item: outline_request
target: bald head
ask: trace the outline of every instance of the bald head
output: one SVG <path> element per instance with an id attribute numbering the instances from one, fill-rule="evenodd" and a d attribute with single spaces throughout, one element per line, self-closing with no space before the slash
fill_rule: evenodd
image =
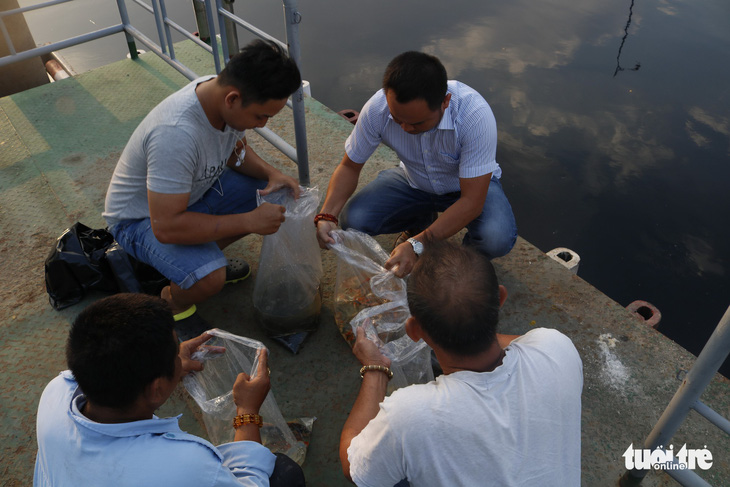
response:
<path id="1" fill-rule="evenodd" d="M 498 280 L 492 265 L 486 257 L 471 248 L 446 242 L 431 243 L 420 258 L 408 280 L 408 302 L 411 313 L 434 342 L 449 352 L 462 355 L 474 355 L 487 349 L 495 339 L 500 305 Z"/>

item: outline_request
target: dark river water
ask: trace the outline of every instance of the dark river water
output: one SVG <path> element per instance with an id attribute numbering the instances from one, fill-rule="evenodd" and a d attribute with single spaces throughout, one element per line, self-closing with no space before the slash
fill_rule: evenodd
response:
<path id="1" fill-rule="evenodd" d="M 378 87 L 384 67 L 391 58 L 405 50 L 423 50 L 441 58 L 451 78 L 462 80 L 482 93 L 494 110 L 499 130 L 498 160 L 503 169 L 503 185 L 513 206 L 521 236 L 545 251 L 564 246 L 576 251 L 581 259 L 578 275 L 624 306 L 635 300 L 648 300 L 663 313 L 659 330 L 697 355 L 730 303 L 730 3 L 723 0 L 634 0 L 608 1 L 524 0 L 498 1 L 372 0 L 364 2 L 324 0 L 300 2 L 303 75 L 311 83 L 313 96 L 334 110 L 359 109 Z M 52 41 L 120 22 L 113 2 L 80 0 L 54 8 L 53 17 L 43 13 L 27 15 L 37 43 Z M 78 72 L 125 57 L 126 45 L 121 34 L 61 53 Z M 276 1 L 235 2 L 236 13 L 278 38 L 284 40 L 282 8 Z M 177 22 L 195 31 L 190 0 L 167 1 L 168 14 Z M 133 23 L 150 36 L 155 36 L 154 24 L 138 6 L 129 5 Z M 730 377 L 730 361 L 721 370 Z"/>

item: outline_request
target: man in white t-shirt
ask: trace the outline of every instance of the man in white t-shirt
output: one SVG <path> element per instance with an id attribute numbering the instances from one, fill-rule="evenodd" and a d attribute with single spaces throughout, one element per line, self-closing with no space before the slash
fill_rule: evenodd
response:
<path id="1" fill-rule="evenodd" d="M 447 243 L 429 245 L 408 280 L 408 302 L 412 315 L 406 323 L 406 331 L 413 340 L 423 339 L 432 347 L 444 373 L 433 382 L 405 387 L 385 398 L 390 361 L 359 329 L 354 352 L 363 366 L 360 392 L 342 431 L 339 452 L 344 474 L 359 486 L 380 487 L 398 485 L 424 486 L 567 487 L 580 485 L 582 361 L 570 339 L 555 329 L 536 328 L 521 336 L 496 334 L 499 310 L 506 297 L 506 289 L 498 284 L 494 269 L 487 259 L 472 249 Z"/>
<path id="2" fill-rule="evenodd" d="M 301 86 L 301 77 L 296 63 L 276 43 L 258 40 L 251 43 L 234 56 L 217 76 L 208 76 L 195 80 L 157 105 L 137 127 L 123 151 L 108 188 L 103 216 L 116 240 L 128 254 L 153 267 L 171 281 L 160 296 L 167 301 L 176 317 L 178 335 L 184 339 L 196 336 L 210 327 L 195 313 L 195 305 L 218 293 L 226 282 L 233 282 L 246 278 L 250 271 L 248 264 L 240 260 L 227 259 L 221 250 L 248 234 L 270 234 L 276 232 L 285 218 L 283 206 L 265 203 L 257 207 L 256 190 L 264 194 L 288 186 L 298 197 L 299 187 L 296 179 L 281 172 L 263 161 L 246 143 L 245 130 L 263 126 L 285 106 L 288 97 Z"/>

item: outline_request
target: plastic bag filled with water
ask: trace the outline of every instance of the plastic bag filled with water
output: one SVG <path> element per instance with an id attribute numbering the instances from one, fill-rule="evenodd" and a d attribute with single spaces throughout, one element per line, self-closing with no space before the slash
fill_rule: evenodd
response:
<path id="1" fill-rule="evenodd" d="M 285 220 L 276 233 L 264 237 L 253 292 L 253 302 L 259 321 L 267 335 L 282 343 L 295 353 L 308 333 L 315 330 L 318 325 L 321 307 L 320 283 L 323 273 L 320 250 L 313 227 L 313 222 L 319 203 L 318 188 L 300 188 L 300 195 L 297 200 L 288 187 L 263 196 L 257 193 L 258 205 L 266 202 L 286 207 Z"/>

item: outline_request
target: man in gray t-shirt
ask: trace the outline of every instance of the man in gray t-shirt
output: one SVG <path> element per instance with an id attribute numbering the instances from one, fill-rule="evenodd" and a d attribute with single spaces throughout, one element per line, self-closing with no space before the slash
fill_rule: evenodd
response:
<path id="1" fill-rule="evenodd" d="M 256 206 L 256 189 L 263 195 L 286 186 L 298 196 L 299 188 L 297 180 L 282 173 L 265 162 L 246 144 L 244 130 L 263 126 L 284 107 L 287 99 L 301 84 L 301 76 L 295 62 L 275 42 L 253 41 L 232 58 L 219 75 L 200 78 L 165 99 L 149 113 L 133 133 L 120 158 L 108 188 L 103 216 L 116 240 L 133 257 L 155 268 L 171 280 L 160 296 L 169 303 L 178 323 L 178 334 L 184 339 L 196 336 L 209 327 L 195 313 L 195 305 L 218 293 L 225 283 L 248 277 L 249 269 L 245 261 L 229 262 L 222 252 L 223 248 L 250 233 L 265 235 L 276 232 L 284 218 L 284 207 L 267 203 Z"/>

